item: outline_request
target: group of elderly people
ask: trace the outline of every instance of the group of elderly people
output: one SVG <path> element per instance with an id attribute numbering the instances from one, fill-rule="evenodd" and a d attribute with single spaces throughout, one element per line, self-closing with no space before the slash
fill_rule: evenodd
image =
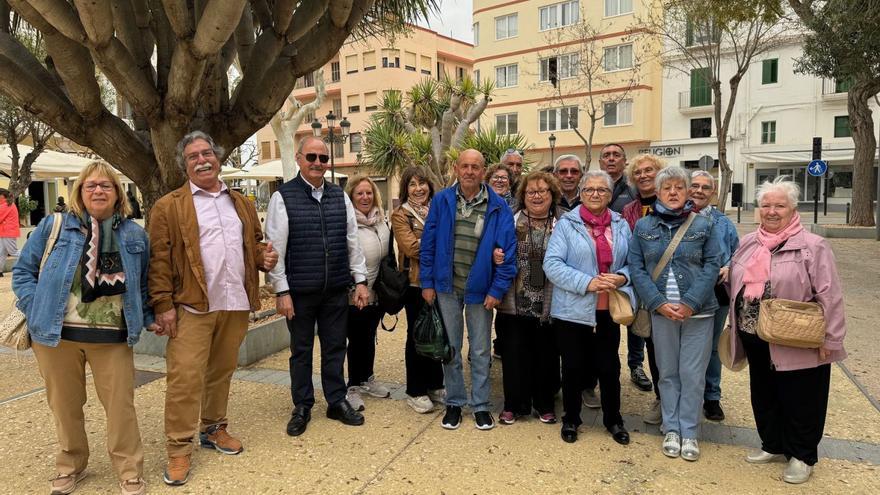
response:
<path id="1" fill-rule="evenodd" d="M 422 241 L 427 229 L 433 250 L 437 243 L 434 183 L 426 170 L 412 166 L 402 173 L 398 205 L 387 224 L 378 187 L 366 176 L 348 182 L 346 204 L 354 210 L 357 242 L 351 221 L 348 243 L 361 246 L 357 261 L 367 292 L 350 292 L 347 323 L 348 390 L 340 410 L 327 415 L 348 425 L 363 425 L 364 395 L 389 397 L 389 390 L 374 379 L 376 329 L 382 317 L 373 288 L 382 259 L 397 240 L 399 269 L 408 271 L 410 286 L 403 299 L 407 321 L 413 323 L 426 304 L 439 303 L 445 319 L 465 307 L 470 332 L 480 331 L 486 342 L 470 341 L 474 390 L 470 400 L 479 430 L 495 426 L 488 412 L 488 329 L 478 330 L 496 308 L 497 351 L 502 357 L 504 402 L 498 421 L 507 426 L 534 413 L 542 423 L 557 424 L 554 398 L 561 385 L 563 408 L 561 439 L 570 443 L 577 441 L 582 405 L 601 407 L 603 425 L 619 445 L 631 441 L 620 412 L 620 325 L 612 319 L 611 297 L 623 297 L 633 311 L 643 307 L 649 313 L 651 333 L 644 341 L 627 330 L 631 379 L 642 390 L 654 389 L 658 400 L 644 421 L 662 423 L 662 454 L 695 462 L 700 456 L 698 437 L 700 409 L 708 419 L 721 420 L 718 338 L 729 319 L 731 359 L 748 361 L 752 405 L 762 446 L 745 458 L 748 463 L 787 462 L 783 477 L 789 484 L 808 481 L 823 431 L 830 384 L 830 363 L 844 359 L 844 308 L 833 254 L 826 240 L 804 230 L 797 212 L 799 187 L 783 178 L 758 186 L 759 227 L 740 241 L 731 221 L 709 204 L 716 187 L 709 173 L 665 166 L 655 155 L 638 155 L 627 165 L 622 146 L 611 144 L 601 149 L 601 170 L 585 171 L 576 155 L 561 156 L 551 169 L 522 174 L 522 151 L 510 150 L 490 170 L 475 150 L 455 165 L 459 181 L 444 192 L 453 214 L 452 236 L 467 234 L 473 252 L 493 252 L 480 270 L 491 273 L 506 263 L 512 265 L 501 300 L 487 295 L 484 304 L 470 304 L 434 282 L 438 266 L 426 265 Z M 51 493 L 71 493 L 82 476 L 89 455 L 82 408 L 86 401 L 84 365 L 88 361 L 99 397 L 107 414 L 108 449 L 123 493 L 144 493 L 143 451 L 133 404 L 133 347 L 143 328 L 173 337 L 174 328 L 154 317 L 146 286 L 151 245 L 143 228 L 131 221 L 121 184 L 110 166 L 98 161 L 86 167 L 74 185 L 69 212 L 60 215 L 61 229 L 53 234 L 53 216 L 42 221 L 28 241 L 14 270 L 13 288 L 28 319 L 34 350 L 57 426 L 60 448 Z M 444 428 L 455 429 L 461 422 L 461 407 L 468 404 L 459 356 L 446 365 L 416 353 L 410 324 L 405 349 L 407 405 L 421 414 L 445 403 Z M 825 342 L 816 350 L 766 343 L 756 332 L 761 300 L 778 297 L 821 304 L 827 323 Z M 228 435 L 223 422 L 201 432 L 201 443 L 224 453 L 240 453 L 242 444 Z M 213 143 L 192 160 L 185 158 L 195 194 L 202 163 L 211 163 Z M 470 266 L 457 267 L 460 251 L 456 243 L 450 285 L 471 288 Z M 287 433 L 301 435 L 311 415 L 297 404 Z M 189 475 L 189 455 L 178 477 L 171 457 L 165 483 L 184 484 Z M 512 243 L 485 247 L 479 243 L 502 230 L 512 231 Z M 271 270 L 278 256 L 266 245 L 259 269 Z M 490 222 L 483 219 L 500 204 L 512 210 Z M 645 340 L 651 372 L 650 381 L 640 367 Z M 41 260 L 52 235 L 58 236 L 50 256 Z M 453 344 L 460 351 L 463 329 L 460 322 Z M 188 306 L 179 316 L 206 314 Z M 297 318 L 290 308 L 279 306 L 290 320 Z M 482 308 L 478 316 L 469 315 L 473 305 Z"/>

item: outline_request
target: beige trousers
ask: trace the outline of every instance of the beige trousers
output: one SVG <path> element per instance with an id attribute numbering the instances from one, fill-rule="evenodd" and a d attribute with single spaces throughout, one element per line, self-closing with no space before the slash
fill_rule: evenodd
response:
<path id="1" fill-rule="evenodd" d="M 87 400 L 85 364 L 89 364 L 98 398 L 106 412 L 107 448 L 113 468 L 120 481 L 142 477 L 144 456 L 134 403 L 134 366 L 132 349 L 125 343 L 83 343 L 61 340 L 57 347 L 50 347 L 34 342 L 33 347 L 41 375 L 45 381 L 49 406 L 54 416 L 59 447 L 59 451 L 56 457 L 56 469 L 58 474 L 71 474 L 83 471 L 88 464 L 89 450 L 83 407 Z"/>
<path id="2" fill-rule="evenodd" d="M 178 307 L 177 314 L 177 337 L 169 339 L 166 349 L 167 383 L 165 410 L 166 449 L 170 458 L 192 454 L 196 432 L 214 425 L 227 423 L 227 407 L 231 378 L 237 366 L 238 352 L 248 326 L 248 311 L 217 311 L 204 314 L 195 314 Z"/>

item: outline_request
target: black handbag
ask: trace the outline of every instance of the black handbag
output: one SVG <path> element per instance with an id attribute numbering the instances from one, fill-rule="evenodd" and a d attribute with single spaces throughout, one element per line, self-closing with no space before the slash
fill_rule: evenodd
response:
<path id="1" fill-rule="evenodd" d="M 424 304 L 414 324 L 413 335 L 414 346 L 417 354 L 446 363 L 452 362 L 452 350 L 436 300 L 434 304 Z"/>
<path id="2" fill-rule="evenodd" d="M 393 245 L 393 230 L 389 238 L 389 249 L 387 254 L 380 262 L 378 274 L 373 286 L 378 301 L 378 305 L 381 310 L 390 315 L 396 315 L 404 306 L 403 302 L 405 293 L 409 286 L 409 275 L 408 270 L 400 271 L 397 268 L 397 263 L 396 256 Z"/>

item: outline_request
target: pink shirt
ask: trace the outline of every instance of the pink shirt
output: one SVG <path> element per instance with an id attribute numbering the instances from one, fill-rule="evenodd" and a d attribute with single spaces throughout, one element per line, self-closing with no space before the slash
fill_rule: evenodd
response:
<path id="1" fill-rule="evenodd" d="M 224 310 L 229 311 L 243 310 L 249 311 L 250 307 L 244 281 L 245 277 L 242 224 L 226 185 L 222 184 L 220 191 L 215 193 L 206 191 L 190 182 L 199 229 L 200 249 L 207 290 L 209 312 Z M 197 313 L 194 309 L 184 306 L 189 311 Z"/>

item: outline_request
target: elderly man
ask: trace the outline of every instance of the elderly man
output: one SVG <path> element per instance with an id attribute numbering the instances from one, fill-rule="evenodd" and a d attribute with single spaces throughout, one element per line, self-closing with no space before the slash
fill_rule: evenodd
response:
<path id="1" fill-rule="evenodd" d="M 524 151 L 511 148 L 506 150 L 502 155 L 500 161 L 502 163 L 510 168 L 512 175 L 510 178 L 510 189 L 511 193 L 515 198 L 519 179 L 522 173 L 523 165 Z"/>
<path id="2" fill-rule="evenodd" d="M 553 172 L 559 181 L 562 194 L 558 206 L 560 215 L 569 211 L 580 205 L 579 183 L 583 174 L 583 166 L 580 158 L 575 155 L 568 154 L 563 155 L 556 159 L 553 169 Z"/>
<path id="3" fill-rule="evenodd" d="M 627 182 L 624 172 L 626 165 L 626 154 L 624 149 L 618 144 L 611 143 L 603 146 L 600 151 L 600 168 L 611 176 L 614 184 L 611 201 L 609 208 L 613 211 L 621 213 L 624 206 L 635 199 L 635 195 Z"/>
<path id="4" fill-rule="evenodd" d="M 739 243 L 738 233 L 734 224 L 725 214 L 712 206 L 710 202 L 716 191 L 716 183 L 711 174 L 702 170 L 692 172 L 689 198 L 694 204 L 694 208 L 699 214 L 710 217 L 713 222 L 713 229 L 721 229 L 723 234 L 721 266 L 717 283 L 715 287 L 715 294 L 720 306 L 714 313 L 713 340 L 712 349 L 708 366 L 706 372 L 706 383 L 703 402 L 704 416 L 708 419 L 714 421 L 721 421 L 726 417 L 720 403 L 721 393 L 720 383 L 721 379 L 721 364 L 718 354 L 718 341 L 727 319 L 730 301 L 727 293 L 723 285 L 727 280 L 731 257 L 738 247 Z"/>
<path id="5" fill-rule="evenodd" d="M 170 485 L 183 485 L 189 480 L 195 432 L 200 432 L 200 445 L 227 454 L 239 454 L 243 449 L 241 442 L 227 432 L 227 406 L 231 378 L 237 364 L 238 351 L 247 329 L 249 312 L 260 308 L 258 270 L 269 271 L 279 259 L 271 244 L 263 245 L 260 224 L 253 204 L 240 194 L 231 190 L 219 179 L 221 150 L 210 136 L 198 130 L 186 135 L 177 145 L 177 159 L 189 179 L 183 186 L 159 199 L 154 206 L 148 227 L 151 246 L 151 255 L 148 282 L 150 298 L 160 328 L 155 333 L 169 337 L 166 349 L 167 382 L 165 410 L 166 451 L 169 457 L 163 480 Z"/>
<path id="6" fill-rule="evenodd" d="M 470 403 L 478 430 L 488 430 L 495 426 L 490 410 L 490 337 L 493 311 L 509 288 L 515 275 L 516 243 L 512 213 L 504 201 L 481 181 L 485 172 L 485 161 L 479 150 L 469 149 L 460 153 L 454 171 L 458 180 L 456 184 L 439 192 L 432 201 L 421 240 L 420 261 L 420 278 L 423 299 L 429 304 L 438 303 L 453 352 L 452 361 L 443 365 L 446 392 L 446 412 L 441 424 L 445 429 L 457 429 L 461 424 L 462 408 L 469 403 L 462 370 L 461 353 L 465 319 L 467 324 L 472 388 Z M 504 261 L 497 265 L 492 261 L 494 248 L 500 248 L 504 254 Z"/>
<path id="7" fill-rule="evenodd" d="M 321 139 L 310 136 L 300 141 L 296 157 L 301 173 L 279 188 L 270 198 L 266 223 L 267 237 L 275 243 L 281 258 L 268 277 L 276 293 L 276 308 L 287 320 L 291 345 L 290 371 L 292 400 L 294 408 L 286 430 L 289 436 L 302 436 L 311 418 L 311 411 L 315 402 L 312 378 L 312 360 L 316 323 L 321 352 L 321 375 L 323 392 L 328 406 L 325 416 L 351 426 L 364 424 L 364 416 L 353 409 L 347 400 L 343 366 L 345 361 L 349 289 L 355 284 L 355 304 L 361 310 L 368 302 L 365 258 L 358 241 L 356 214 L 351 201 L 340 186 L 324 181 L 324 173 L 329 167 L 328 148 Z"/>

